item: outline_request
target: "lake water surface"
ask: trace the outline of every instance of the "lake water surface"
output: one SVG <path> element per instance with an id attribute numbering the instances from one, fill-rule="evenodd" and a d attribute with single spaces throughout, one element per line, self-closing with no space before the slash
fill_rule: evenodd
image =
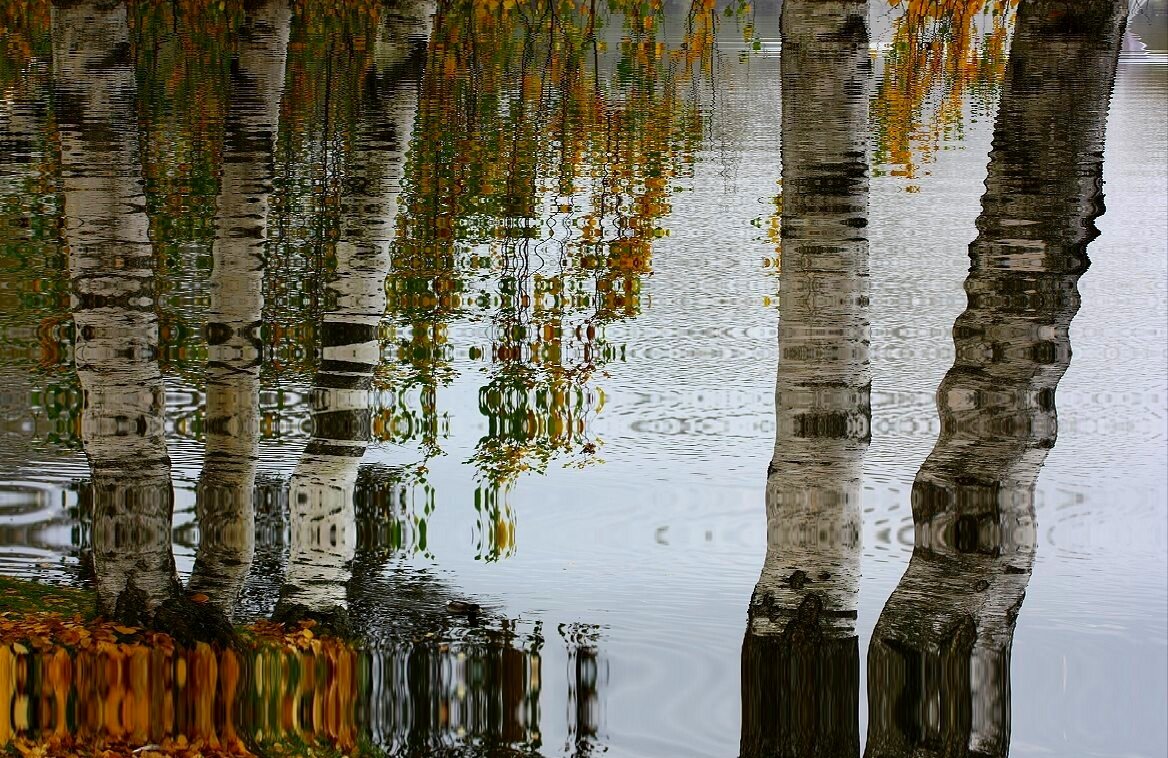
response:
<path id="1" fill-rule="evenodd" d="M 0 664 L 0 739 L 65 730 L 84 740 L 132 743 L 231 728 L 398 755 L 829 756 L 1165 756 L 1168 706 L 1168 8 L 1161 0 L 1064 4 L 1043 0 L 661 2 L 544 0 L 121 2 L 19 0 L 0 14 L 0 574 L 93 590 L 100 612 L 160 628 L 173 605 L 241 622 L 311 620 L 350 639 L 352 669 L 283 662 L 303 696 L 278 718 L 261 705 L 215 707 L 212 726 L 150 706 L 136 724 L 87 712 L 85 698 L 111 697 L 108 669 L 80 669 L 62 721 L 49 719 Z M 314 690 L 340 698 L 312 708 Z"/>

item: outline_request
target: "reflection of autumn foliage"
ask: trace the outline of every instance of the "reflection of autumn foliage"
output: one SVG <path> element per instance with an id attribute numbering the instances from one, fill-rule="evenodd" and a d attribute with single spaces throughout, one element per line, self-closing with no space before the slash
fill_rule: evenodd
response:
<path id="1" fill-rule="evenodd" d="M 0 615 L 0 740 L 0 745 L 20 736 L 30 753 L 40 746 L 56 753 L 92 755 L 104 747 L 117 755 L 132 745 L 154 745 L 158 753 L 169 755 L 221 754 L 244 755 L 253 747 L 292 741 L 302 744 L 321 742 L 343 751 L 356 747 L 357 651 L 337 639 L 315 637 L 309 624 L 287 631 L 280 625 L 261 622 L 250 627 L 239 650 L 217 649 L 201 643 L 192 648 L 177 647 L 167 635 L 104 622 L 69 619 L 53 614 L 36 614 L 15 620 Z"/>
<path id="2" fill-rule="evenodd" d="M 63 202 L 59 191 L 60 153 L 53 109 L 44 107 L 42 96 L 51 76 L 51 3 L 47 0 L 16 0 L 0 3 L 0 117 L 5 139 L 5 151 L 0 160 L 0 364 L 23 371 L 30 379 L 27 422 L 53 445 L 72 446 L 78 445 L 80 393 L 71 372 L 73 334 L 69 306 L 69 282 L 60 242 L 62 226 L 57 222 Z"/>
<path id="3" fill-rule="evenodd" d="M 480 487 L 475 490 L 474 506 L 478 516 L 475 530 L 476 548 L 476 558 L 490 562 L 509 556 L 515 551 L 516 525 L 515 515 L 507 499 L 507 493 L 495 487 Z"/>
<path id="4" fill-rule="evenodd" d="M 508 628 L 481 630 L 454 643 L 434 641 L 432 632 L 385 650 L 362 651 L 341 640 L 314 634 L 312 621 L 291 628 L 263 621 L 247 626 L 236 648 L 219 649 L 201 643 L 192 648 L 179 647 L 165 634 L 56 614 L 34 613 L 20 616 L 0 615 L 0 744 L 25 755 L 163 755 L 167 756 L 373 754 L 392 747 L 408 747 L 412 754 L 426 754 L 456 738 L 506 750 L 538 748 L 542 637 L 538 629 L 528 638 Z M 371 679 L 372 656 L 377 658 L 377 676 Z"/>
<path id="5" fill-rule="evenodd" d="M 165 372 L 175 372 L 195 379 L 206 357 L 202 338 L 202 314 L 192 306 L 204 284 L 208 252 L 213 239 L 223 141 L 223 121 L 228 99 L 232 41 L 243 16 L 242 3 L 221 3 L 208 0 L 140 0 L 130 6 L 129 18 L 138 86 L 136 98 L 142 136 L 141 164 L 146 184 L 146 198 L 156 269 L 156 293 L 159 305 L 160 363 Z"/>
<path id="6" fill-rule="evenodd" d="M 248 6 L 244 0 L 138 0 L 130 4 L 132 55 L 138 74 L 138 101 L 152 239 L 157 251 L 163 371 L 184 374 L 196 385 L 206 357 L 201 335 L 206 285 L 228 101 L 234 96 L 231 63 Z M 362 81 L 372 65 L 374 40 L 382 18 L 383 3 L 372 0 L 291 0 L 292 17 L 284 92 L 280 122 L 274 157 L 276 175 L 269 233 L 263 337 L 271 352 L 264 366 L 265 377 L 310 376 L 316 367 L 316 323 L 326 304 L 324 294 L 344 209 L 346 157 L 351 153 L 360 112 L 366 104 Z"/>
<path id="7" fill-rule="evenodd" d="M 405 443 L 421 439 L 425 460 L 436 454 L 447 423 L 438 406 L 438 389 L 453 378 L 450 327 L 456 320 L 490 320 L 489 341 L 461 348 L 488 366 L 480 403 L 491 427 L 474 458 L 485 479 L 500 486 L 563 455 L 590 461 L 602 443 L 588 428 L 604 397 L 588 382 L 623 350 L 605 337 L 605 326 L 638 315 L 657 237 L 664 235 L 673 187 L 689 172 L 702 127 L 694 84 L 711 73 L 716 22 L 713 0 L 698 0 L 689 7 L 684 44 L 671 46 L 659 39 L 664 11 L 660 2 L 540 0 L 490 2 L 447 0 L 438 6 L 419 103 L 389 288 L 391 319 L 380 332 L 399 360 L 379 367 L 373 434 L 379 440 Z M 374 0 L 293 0 L 264 256 L 262 435 L 266 438 L 303 434 L 305 406 L 294 392 L 315 372 L 330 280 L 338 276 L 336 247 L 362 198 L 383 191 L 382 166 L 370 166 L 359 132 L 385 127 L 386 74 L 375 61 L 387 24 L 384 4 Z M 138 140 L 155 266 L 152 286 L 159 317 L 159 366 L 181 388 L 202 386 L 208 351 L 203 334 L 228 114 L 237 94 L 232 65 L 249 7 L 243 0 L 135 0 L 127 5 Z M 38 110 L 36 162 L 0 185 L 4 228 L 22 222 L 0 254 L 17 274 L 1 275 L 4 328 L 18 329 L 23 342 L 7 344 L 19 362 L 62 374 L 71 361 L 67 284 L 63 279 L 57 138 L 52 108 Z M 28 62 L 50 52 L 48 0 L 22 0 L 0 8 L 4 30 L 25 29 L 28 44 L 5 40 L 0 65 L 40 72 L 29 102 L 49 100 L 50 68 Z M 75 437 L 79 392 L 39 382 L 40 398 L 66 442 Z M 202 437 L 205 410 L 197 397 L 173 418 L 176 435 Z M 413 101 L 412 84 L 391 95 Z M 623 37 L 602 33 L 608 25 L 620 26 Z"/>
<path id="8" fill-rule="evenodd" d="M 36 59 L 43 59 L 46 63 L 51 53 L 51 0 L 5 0 L 0 6 L 0 93 L 17 82 L 23 69 Z"/>
<path id="9" fill-rule="evenodd" d="M 891 0 L 893 6 L 904 5 L 902 16 L 896 20 L 891 43 L 885 51 L 883 73 L 870 113 L 875 133 L 874 164 L 889 166 L 890 175 L 915 178 L 922 164 L 933 160 L 945 141 L 961 138 L 966 98 L 973 96 L 974 106 L 987 110 L 1004 74 L 1009 32 L 1018 0 Z"/>
<path id="10" fill-rule="evenodd" d="M 765 241 L 773 247 L 773 255 L 764 257 L 762 266 L 767 270 L 767 274 L 773 278 L 776 286 L 782 267 L 782 225 L 783 207 L 782 180 L 775 181 L 779 191 L 771 200 L 774 210 L 765 222 L 764 237 Z M 763 303 L 766 307 L 778 307 L 779 297 L 764 296 Z M 758 227 L 763 228 L 763 220 L 759 217 L 751 223 Z"/>
<path id="11" fill-rule="evenodd" d="M 651 272 L 652 242 L 666 233 L 661 223 L 670 210 L 669 197 L 677 177 L 687 173 L 701 128 L 699 113 L 682 86 L 709 56 L 713 22 L 692 22 L 687 44 L 672 50 L 656 39 L 660 5 L 612 1 L 604 8 L 562 0 L 449 1 L 439 4 L 408 165 L 390 291 L 390 308 L 405 331 L 397 352 L 417 380 L 432 386 L 452 377 L 445 325 L 458 318 L 490 319 L 490 345 L 471 348 L 470 358 L 489 362 L 489 381 L 480 391 L 480 410 L 491 422 L 473 460 L 488 481 L 502 486 L 526 469 L 540 470 L 559 453 L 595 450 L 585 419 L 595 411 L 597 395 L 585 386 L 595 369 L 618 355 L 618 348 L 604 341 L 603 325 L 635 316 L 640 310 L 643 278 Z M 607 55 L 597 30 L 619 17 L 626 33 L 615 56 Z M 698 4 L 694 16 L 706 19 Z"/>
<path id="12" fill-rule="evenodd" d="M 403 552 L 429 554 L 427 539 L 427 520 L 436 507 L 434 490 L 424 479 L 425 472 L 409 467 L 364 466 L 360 471 L 355 489 L 355 509 L 358 551 L 367 559 L 373 557 L 384 559 Z"/>

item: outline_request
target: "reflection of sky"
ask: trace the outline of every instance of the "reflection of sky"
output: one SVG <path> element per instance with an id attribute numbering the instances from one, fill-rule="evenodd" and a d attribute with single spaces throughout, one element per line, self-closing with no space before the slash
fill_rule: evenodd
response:
<path id="1" fill-rule="evenodd" d="M 1124 39 L 1123 50 L 1143 53 L 1159 53 L 1161 60 L 1168 51 L 1168 0 L 1130 0 L 1131 13 Z"/>
<path id="2" fill-rule="evenodd" d="M 740 62 L 728 54 L 714 104 L 710 140 L 690 190 L 675 195 L 665 225 L 672 235 L 657 242 L 642 316 L 608 330 L 609 341 L 627 345 L 627 359 L 594 380 L 607 397 L 595 426 L 605 464 L 580 471 L 549 467 L 548 477 L 522 477 L 510 499 L 517 521 L 517 551 L 497 564 L 477 561 L 472 471 L 461 465 L 487 428 L 478 408 L 479 364 L 467 360 L 465 346 L 488 340 L 481 324 L 452 326 L 461 377 L 438 393 L 440 408 L 452 417 L 448 454 L 430 465 L 438 506 L 427 528 L 432 561 L 415 557 L 452 587 L 525 619 L 546 619 L 542 729 L 549 754 L 564 744 L 566 660 L 554 627 L 559 622 L 599 623 L 610 676 L 602 694 L 613 755 L 733 755 L 737 750 L 739 657 L 747 607 L 765 552 L 763 485 L 773 442 L 776 311 L 762 303 L 775 292 L 776 278 L 761 267 L 771 248 L 751 221 L 770 214 L 779 174 L 778 52 Z M 1084 299 L 1071 331 L 1074 358 L 1058 389 L 1059 439 L 1038 481 L 1040 548 L 1015 639 L 1013 662 L 1013 754 L 1161 756 L 1168 748 L 1161 720 L 1166 708 L 1168 552 L 1168 452 L 1166 448 L 1168 221 L 1168 92 L 1163 67 L 1124 65 L 1120 69 L 1110 120 L 1105 174 L 1108 212 L 1097 222 L 1103 234 L 1089 249 L 1093 265 L 1078 283 Z M 864 558 L 859 621 L 863 651 L 881 608 L 907 565 L 911 546 L 910 485 L 938 432 L 933 392 L 954 358 L 949 331 L 965 304 L 963 289 L 993 123 L 967 123 L 964 142 L 940 154 L 914 195 L 892 177 L 873 180 L 870 211 L 873 435 L 865 466 Z M 201 448 L 185 441 L 173 446 L 181 523 L 190 523 Z M 266 444 L 267 467 L 289 471 L 300 450 Z M 70 542 L 69 526 L 59 521 L 40 527 L 37 539 L 50 546 Z M 54 477 L 85 475 L 79 455 L 54 472 L 37 472 Z M 15 539 L 19 525 L 5 493 L 3 535 Z M 388 447 L 371 451 L 366 459 L 400 460 L 413 456 Z M 27 501 L 52 511 L 61 494 L 31 495 Z M 179 568 L 189 572 L 194 553 L 182 549 Z M 760 13 L 759 29 L 778 27 Z M 16 553 L 39 560 L 38 547 Z"/>

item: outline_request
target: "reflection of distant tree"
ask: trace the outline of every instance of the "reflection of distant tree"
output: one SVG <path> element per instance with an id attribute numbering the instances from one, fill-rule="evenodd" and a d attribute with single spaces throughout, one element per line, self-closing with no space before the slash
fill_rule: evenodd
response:
<path id="1" fill-rule="evenodd" d="M 859 656 L 855 625 L 859 574 L 862 459 L 870 438 L 870 385 L 868 320 L 867 163 L 867 93 L 872 75 L 868 56 L 867 3 L 788 0 L 782 9 L 782 245 L 780 267 L 779 357 L 775 393 L 776 439 L 766 485 L 767 549 L 762 572 L 750 602 L 742 653 L 742 756 L 858 755 Z"/>
<path id="2" fill-rule="evenodd" d="M 285 0 L 272 0 L 252 7 L 239 30 L 240 41 L 232 64 L 233 82 L 225 115 L 224 142 L 207 319 L 205 458 L 197 490 L 197 513 L 201 537 L 189 588 L 204 593 L 228 614 L 232 614 L 253 556 L 255 532 L 253 494 L 258 459 L 260 370 L 263 354 L 259 331 L 262 319 L 264 250 L 272 177 L 272 157 L 283 84 L 290 12 Z"/>
<path id="3" fill-rule="evenodd" d="M 601 655 L 598 644 L 600 640 L 599 634 L 595 628 L 582 624 L 561 625 L 559 630 L 568 646 L 568 748 L 573 756 L 586 756 L 606 752 L 601 740 L 604 716 L 603 688 L 607 680 L 607 660 Z"/>
<path id="4" fill-rule="evenodd" d="M 970 246 L 971 269 L 965 285 L 969 305 L 954 325 L 955 363 L 938 387 L 939 440 L 918 474 L 911 493 L 917 545 L 906 573 L 887 603 L 874 631 L 869 657 L 870 716 L 868 756 L 936 755 L 1005 756 L 1010 740 L 1010 648 L 1036 548 L 1034 489 L 1039 470 L 1057 435 L 1055 387 L 1070 363 L 1069 324 L 1080 306 L 1076 283 L 1089 264 L 1086 247 L 1098 233 L 1093 222 L 1103 211 L 1101 176 L 1105 122 L 1127 5 L 1125 0 L 1096 0 L 1071 6 L 1046 0 L 1023 0 L 1019 9 L 998 117 L 976 240 Z"/>
<path id="5" fill-rule="evenodd" d="M 373 571 L 356 572 L 351 586 L 352 606 L 362 635 L 370 643 L 366 727 L 370 741 L 394 754 L 421 755 L 538 755 L 542 738 L 540 699 L 544 687 L 573 685 L 546 679 L 542 656 L 545 642 L 541 622 L 526 622 L 502 617 L 485 605 L 479 608 L 431 573 L 391 563 Z M 569 634 L 566 638 L 570 656 L 582 642 Z M 450 611 L 460 605 L 477 608 L 471 613 Z M 587 645 L 595 652 L 600 640 L 592 634 Z"/>
<path id="6" fill-rule="evenodd" d="M 424 755 L 460 755 L 471 749 L 474 754 L 536 754 L 541 744 L 539 700 L 543 683 L 541 651 L 544 641 L 538 628 L 523 636 L 509 629 L 506 621 L 503 628 L 477 630 L 454 643 L 426 641 L 408 643 L 379 650 L 370 657 L 375 671 L 368 694 L 370 739 L 395 754 Z"/>

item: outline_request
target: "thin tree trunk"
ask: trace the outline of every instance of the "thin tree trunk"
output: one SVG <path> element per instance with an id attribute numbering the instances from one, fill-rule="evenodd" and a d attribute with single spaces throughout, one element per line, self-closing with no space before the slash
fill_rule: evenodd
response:
<path id="1" fill-rule="evenodd" d="M 767 554 L 750 606 L 742 656 L 742 756 L 858 755 L 859 654 L 855 628 L 860 550 L 860 503 L 862 458 L 869 442 L 870 402 L 867 210 L 867 105 L 871 71 L 867 46 L 866 2 L 788 0 L 782 12 L 782 237 L 780 287 L 779 361 L 776 386 L 776 443 L 766 482 Z"/>
<path id="2" fill-rule="evenodd" d="M 286 0 L 270 0 L 249 13 L 240 39 L 226 119 L 222 174 L 217 213 L 206 336 L 208 341 L 205 461 L 196 492 L 200 540 L 189 588 L 204 593 L 228 615 L 232 613 L 253 558 L 255 538 L 253 497 L 259 441 L 259 387 L 263 348 L 259 334 L 263 308 L 263 275 L 269 201 L 274 176 L 273 153 L 283 83 L 291 14 Z"/>
<path id="3" fill-rule="evenodd" d="M 328 285 L 328 301 L 334 305 L 325 315 L 321 327 L 322 358 L 312 392 L 312 436 L 291 478 L 290 493 L 291 551 L 285 580 L 275 614 L 279 621 L 311 617 L 336 632 L 351 633 L 347 589 L 357 545 L 354 496 L 360 462 L 372 435 L 372 378 L 380 359 L 378 329 L 386 309 L 385 279 L 388 274 L 404 158 L 414 119 L 416 96 L 391 95 L 383 104 L 378 74 L 397 78 L 410 67 L 404 27 L 418 28 L 420 21 L 403 16 L 393 18 L 376 43 L 378 67 L 368 74 L 370 92 L 359 117 L 354 147 L 348 155 L 345 172 L 355 190 L 343 197 L 341 236 L 335 247 L 336 275 Z"/>
<path id="4" fill-rule="evenodd" d="M 159 335 L 154 292 L 153 250 L 149 239 L 135 122 L 136 81 L 131 62 L 125 5 L 94 2 L 74 2 L 53 8 L 54 102 L 60 126 L 66 243 L 68 247 L 76 341 L 74 361 L 84 398 L 80 432 L 93 477 L 93 547 L 99 612 L 127 624 L 153 626 L 175 631 L 181 637 L 219 638 L 224 634 L 225 620 L 197 610 L 188 613 L 172 555 L 171 528 L 173 496 L 165 431 L 165 390 L 157 359 Z"/>
<path id="5" fill-rule="evenodd" d="M 936 394 L 942 432 L 918 474 L 912 492 L 916 545 L 908 570 L 883 609 L 869 650 L 869 756 L 1006 756 L 1010 737 L 1009 665 L 1015 624 L 1031 572 L 1036 543 L 1034 490 L 1039 470 L 1058 433 L 1054 392 L 1070 361 L 1069 325 L 1080 304 L 1076 283 L 1089 264 L 1085 248 L 1098 233 L 1093 222 L 1103 212 L 1102 163 L 1106 115 L 1127 7 L 1126 0 L 1066 4 L 1040 0 L 1025 0 L 1019 8 L 975 242 L 970 247 L 971 269 L 965 285 L 969 305 L 953 326 L 956 359 Z"/>

